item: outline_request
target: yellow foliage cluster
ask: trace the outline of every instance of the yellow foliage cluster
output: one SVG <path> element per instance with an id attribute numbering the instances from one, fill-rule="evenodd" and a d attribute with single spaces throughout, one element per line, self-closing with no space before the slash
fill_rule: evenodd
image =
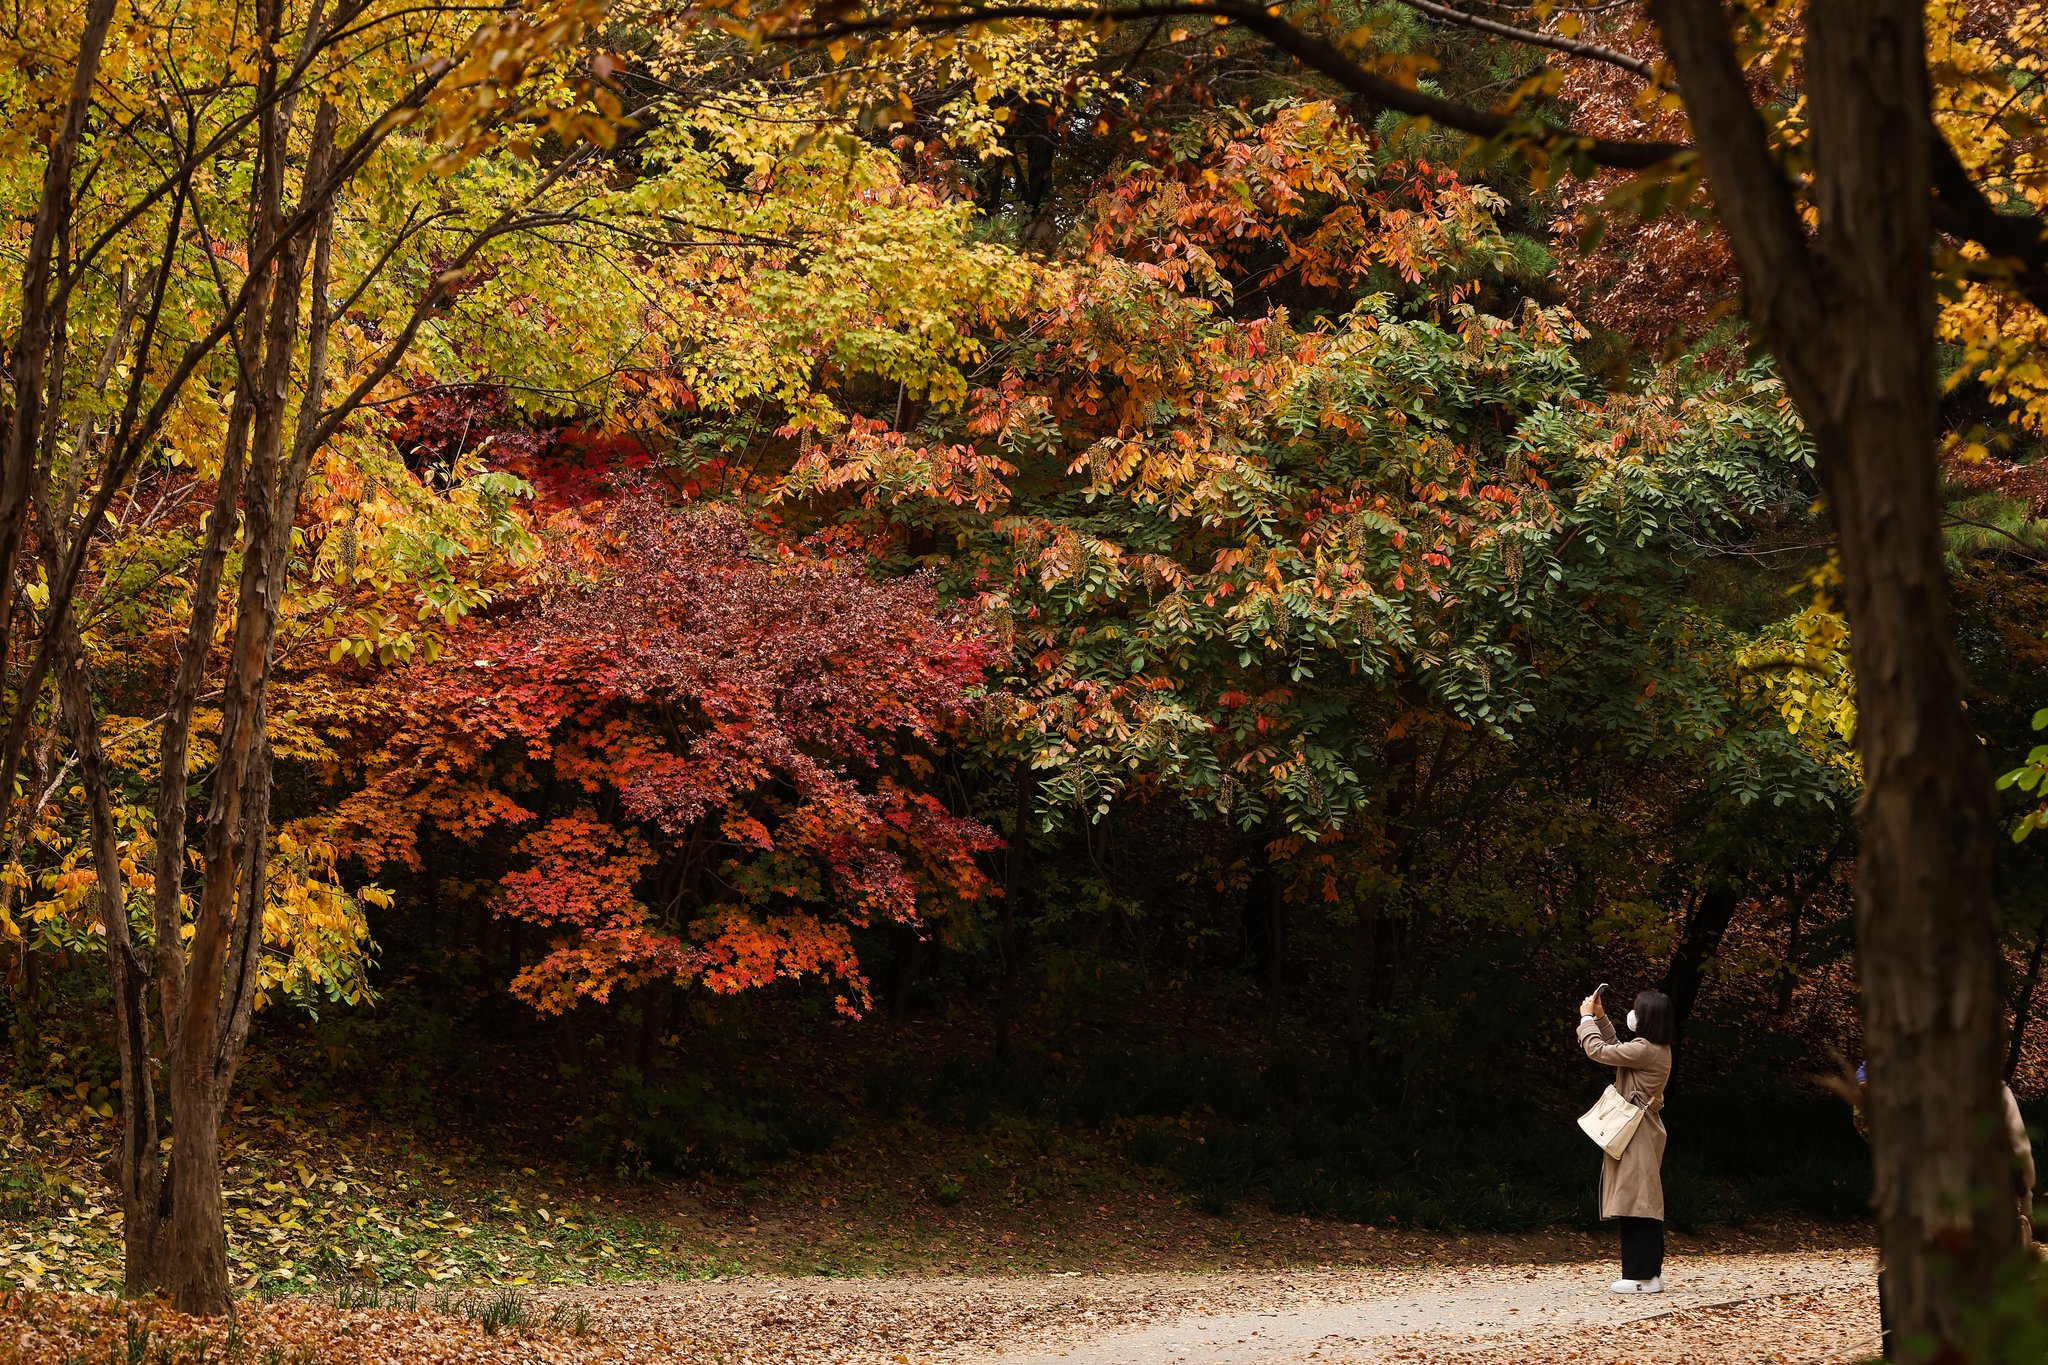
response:
<path id="1" fill-rule="evenodd" d="M 1937 121 L 1951 146 L 1995 207 L 2019 206 L 2037 214 L 2048 209 L 2048 158 L 2044 158 L 2043 129 L 2048 127 L 2048 3 L 2017 5 L 2001 33 L 1973 36 L 1966 26 L 1972 7 L 1964 0 L 1934 0 L 1927 10 Z M 1938 325 L 1941 339 L 1959 350 L 1959 363 L 1950 382 L 1974 379 L 2028 432 L 2048 435 L 2048 370 L 2041 359 L 2048 342 L 2048 318 L 2001 286 L 1999 266 L 1973 245 L 1951 264 L 1951 288 Z"/>
<path id="2" fill-rule="evenodd" d="M 1839 583 L 1839 569 L 1832 560 L 1813 576 L 1814 598 L 1807 608 L 1762 632 L 1736 651 L 1735 663 L 1742 686 L 1774 704 L 1789 730 L 1818 760 L 1844 769 L 1853 780 L 1860 780 L 1860 760 L 1855 751 L 1857 712 L 1848 625 L 1829 594 Z"/>

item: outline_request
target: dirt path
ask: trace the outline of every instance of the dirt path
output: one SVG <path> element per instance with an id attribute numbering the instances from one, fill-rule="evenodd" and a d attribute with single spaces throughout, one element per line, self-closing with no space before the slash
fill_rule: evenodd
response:
<path id="1" fill-rule="evenodd" d="M 545 1291 L 545 1298 L 585 1304 L 603 1334 L 643 1342 L 649 1352 L 728 1365 L 1304 1365 L 1420 1365 L 1424 1362 L 1496 1362 L 1500 1365 L 1733 1365 L 1737 1362 L 1858 1360 L 1875 1345 L 1872 1259 L 1860 1252 L 1808 1251 L 1674 1259 L 1662 1296 L 1624 1297 L 1606 1291 L 1614 1269 L 1606 1263 L 1202 1274 L 884 1279 L 732 1279 L 705 1283 L 591 1287 Z"/>

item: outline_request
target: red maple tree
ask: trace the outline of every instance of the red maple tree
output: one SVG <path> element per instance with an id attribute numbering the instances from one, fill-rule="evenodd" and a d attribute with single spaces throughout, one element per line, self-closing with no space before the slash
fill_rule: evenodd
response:
<path id="1" fill-rule="evenodd" d="M 547 1012 L 659 979 L 729 993 L 777 979 L 819 977 L 836 984 L 840 1009 L 856 1012 L 869 1001 L 850 930 L 879 921 L 907 922 L 991 892 L 976 856 L 1000 845 L 987 827 L 952 814 L 923 787 L 943 738 L 967 716 L 995 647 L 971 613 L 944 611 L 927 579 L 873 580 L 855 560 L 758 551 L 737 512 L 667 506 L 643 490 L 581 512 L 543 584 L 525 599 L 456 635 L 438 663 L 397 671 L 386 684 L 398 723 L 368 763 L 368 782 L 347 806 L 356 858 L 418 870 L 433 839 L 497 848 L 511 864 L 490 892 L 495 911 L 550 930 L 551 948 L 513 982 L 518 994 Z"/>

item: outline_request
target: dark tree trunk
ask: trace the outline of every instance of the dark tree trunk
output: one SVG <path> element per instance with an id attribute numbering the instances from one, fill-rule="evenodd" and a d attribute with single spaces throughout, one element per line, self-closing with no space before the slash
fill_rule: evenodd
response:
<path id="1" fill-rule="evenodd" d="M 1890 1295 L 1899 1329 L 1956 1340 L 1977 1286 L 1987 1286 L 2014 1242 L 2011 1212 L 1993 1209 L 2010 1180 L 2010 1160 L 1990 1119 L 1997 1114 L 2003 1004 L 1992 871 L 1996 818 L 1986 757 L 1964 714 L 1938 540 L 1931 318 L 1897 322 L 1874 309 L 1854 324 L 1864 344 L 1843 343 L 1843 400 L 1833 420 L 1813 423 L 1840 539 L 1858 696 L 1865 788 L 1858 812 L 1862 841 L 1857 882 L 1858 980 L 1870 1067 L 1877 1194 Z M 1869 292 L 1918 293 L 1931 267 L 1923 252 L 1888 264 Z M 1957 1263 L 1945 1271 L 1935 1264 L 1943 1247 Z M 1911 135 L 1895 128 L 1891 156 Z"/>
<path id="2" fill-rule="evenodd" d="M 1270 901 L 1278 888 L 1277 877 L 1271 863 L 1264 834 L 1255 831 L 1247 860 L 1249 870 L 1240 905 L 1240 937 L 1243 965 L 1249 972 L 1262 978 L 1267 975 L 1272 954 Z"/>
<path id="3" fill-rule="evenodd" d="M 232 1293 L 227 1266 L 219 1136 L 222 1108 L 211 1081 L 196 1066 L 172 1077 L 169 1086 L 175 1156 L 168 1173 L 168 1205 L 159 1252 L 161 1286 L 179 1311 L 199 1315 L 218 1315 L 231 1310 Z"/>
<path id="4" fill-rule="evenodd" d="M 63 711 L 78 754 L 81 786 L 84 790 L 107 961 L 122 1104 L 119 1143 L 112 1163 L 123 1210 L 124 1292 L 137 1297 L 154 1292 L 163 1281 L 162 1257 L 166 1241 L 161 1220 L 163 1192 L 157 1142 L 158 1113 L 154 1090 L 146 971 L 132 949 L 117 827 L 96 710 L 89 687 L 77 628 L 66 610 L 60 621 L 59 677 Z"/>
<path id="5" fill-rule="evenodd" d="M 0 642 L 11 641 L 18 577 L 17 562 L 23 543 L 50 386 L 61 383 L 64 340 L 60 291 L 53 288 L 58 246 L 66 237 L 73 211 L 73 176 L 94 98 L 93 89 L 117 7 L 113 0 L 93 0 L 86 12 L 64 113 L 51 138 L 22 266 L 16 333 L 8 355 L 12 408 L 0 452 Z M 20 751 L 10 743 L 5 766 L 5 787 L 11 790 Z M 23 712 L 11 718 L 10 730 L 18 729 L 33 707 L 33 689 L 24 689 Z"/>
<path id="6" fill-rule="evenodd" d="M 931 953 L 931 938 L 929 932 L 917 925 L 899 925 L 899 936 L 904 940 L 904 947 L 898 958 L 893 991 L 891 995 L 890 1014 L 893 1019 L 900 1021 L 908 1017 L 911 993 L 916 980 Z"/>
<path id="7" fill-rule="evenodd" d="M 1368 1002 L 1376 959 L 1376 906 L 1369 900 L 1359 908 L 1351 930 L 1349 958 L 1346 977 L 1345 1004 L 1347 1053 L 1352 1066 L 1362 1066 L 1368 1059 L 1370 1047 L 1368 1016 Z"/>
<path id="8" fill-rule="evenodd" d="M 1877 1209 L 1894 1321 L 1907 1350 L 1951 1355 L 2018 1242 L 2009 1202 L 2011 1160 L 1996 1123 L 2003 1008 L 1992 875 L 1995 816 L 1988 763 L 1965 717 L 1939 537 L 1938 408 L 1931 209 L 1935 147 L 1920 0 L 1813 0 L 1807 7 L 1805 62 L 1814 230 L 1810 237 L 1746 85 L 1721 0 L 1654 0 L 1652 7 L 1681 86 L 1702 163 L 1746 281 L 1748 305 L 1809 428 L 1838 538 L 1857 687 L 1864 780 L 1857 890 L 1858 975 L 1868 1059 Z"/>
<path id="9" fill-rule="evenodd" d="M 1786 952 L 1786 965 L 1777 996 L 1777 1012 L 1782 1015 L 1789 1011 L 1793 994 L 1799 978 L 1798 960 L 1803 923 L 1804 900 L 1795 900 L 1790 908 Z"/>
<path id="10" fill-rule="evenodd" d="M 1283 1011 L 1286 973 L 1289 923 L 1285 898 L 1276 875 L 1273 890 L 1268 899 L 1269 938 L 1270 950 L 1267 965 L 1266 989 L 1271 1019 L 1277 1022 Z"/>
<path id="11" fill-rule="evenodd" d="M 1349 1053 L 1355 1065 L 1372 1059 L 1367 1011 L 1392 1005 L 1401 975 L 1406 929 L 1406 898 L 1419 850 L 1415 814 L 1433 788 L 1447 757 L 1443 746 L 1438 746 L 1426 781 L 1422 769 L 1422 748 L 1412 729 L 1387 742 L 1385 753 L 1389 782 L 1385 796 L 1382 828 L 1386 846 L 1386 885 L 1367 896 L 1354 926 L 1346 994 Z"/>
<path id="12" fill-rule="evenodd" d="M 663 980 L 650 984 L 641 991 L 639 1000 L 640 1014 L 635 1057 L 637 1067 L 643 1080 L 651 1075 L 655 1057 L 669 1018 L 675 987 L 671 981 Z"/>
<path id="13" fill-rule="evenodd" d="M 1241 921 L 1246 965 L 1260 977 L 1270 1019 L 1279 1017 L 1280 995 L 1284 981 L 1284 928 L 1281 873 L 1273 861 L 1264 829 L 1254 833 L 1249 872 L 1241 908 Z"/>
<path id="14" fill-rule="evenodd" d="M 1810 9 L 1809 75 L 1819 147 L 1821 216 L 1842 229 L 1824 235 L 1824 272 L 1835 285 L 1832 324 L 1811 336 L 1800 391 L 1839 537 L 1859 705 L 1858 745 L 1864 769 L 1857 893 L 1858 981 L 1870 1068 L 1877 1200 L 1890 1299 L 1900 1332 L 1955 1342 L 2002 1261 L 2018 1249 L 2009 1199 L 2011 1160 L 1996 1123 L 2003 1007 L 1993 875 L 1996 817 L 1989 766 L 1963 709 L 1961 671 L 1952 636 L 1938 521 L 1936 356 L 1928 224 L 1928 93 L 1919 5 L 1889 2 L 1852 15 L 1835 0 Z"/>
<path id="15" fill-rule="evenodd" d="M 1035 812 L 1037 780 L 1027 765 L 1020 764 L 1016 776 L 1016 792 L 1012 831 L 1005 853 L 1005 878 L 1003 894 L 998 901 L 997 943 L 1000 962 L 1000 979 L 995 1022 L 995 1049 L 1005 1055 L 1011 1048 L 1022 962 L 1017 926 L 1019 906 L 1028 894 L 1029 858 L 1028 831 Z"/>
<path id="16" fill-rule="evenodd" d="M 1717 955 L 1735 913 L 1748 891 L 1745 883 L 1723 878 L 1710 883 L 1687 916 L 1681 941 L 1664 976 L 1660 989 L 1671 998 L 1676 1038 L 1681 1044 L 1708 970 Z"/>

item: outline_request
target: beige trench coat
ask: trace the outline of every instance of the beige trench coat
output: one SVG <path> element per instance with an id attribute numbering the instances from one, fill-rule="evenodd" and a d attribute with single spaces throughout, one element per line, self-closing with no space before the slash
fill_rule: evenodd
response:
<path id="1" fill-rule="evenodd" d="M 2002 1101 L 2005 1124 L 2016 1158 L 2015 1170 L 2019 1224 L 2023 1244 L 2032 1247 L 2034 1232 L 2033 1206 L 2036 1171 L 2033 1150 L 2016 1097 L 2010 1085 L 2002 1086 Z"/>
<path id="2" fill-rule="evenodd" d="M 1672 1048 L 1640 1039 L 1619 1043 L 1611 1023 L 1605 1016 L 1580 1019 L 1578 1038 L 1589 1059 L 1616 1068 L 1614 1086 L 1625 1099 L 1649 1109 L 1620 1159 L 1603 1156 L 1600 1196 L 1600 1218 L 1633 1217 L 1663 1220 L 1665 1211 L 1660 1169 L 1668 1137 L 1661 1119 L 1663 1096 L 1672 1071 Z"/>

